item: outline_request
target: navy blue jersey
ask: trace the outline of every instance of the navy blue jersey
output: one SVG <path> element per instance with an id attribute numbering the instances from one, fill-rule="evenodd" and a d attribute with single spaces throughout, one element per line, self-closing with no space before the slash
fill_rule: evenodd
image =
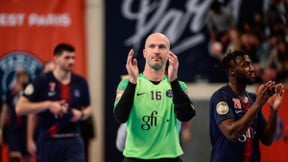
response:
<path id="1" fill-rule="evenodd" d="M 243 135 L 234 143 L 227 140 L 227 139 L 221 131 L 218 126 L 220 123 L 222 121 L 229 118 L 233 118 L 235 121 L 240 119 L 247 111 L 247 110 L 254 102 L 256 98 L 256 94 L 245 92 L 248 99 L 245 103 L 232 91 L 231 87 L 227 85 L 221 88 L 215 92 L 212 96 L 209 104 L 210 118 L 210 138 L 212 146 L 211 162 L 243 162 L 247 161 L 252 162 L 256 162 L 260 161 L 259 136 L 264 129 L 266 125 L 266 121 L 261 111 L 260 110 L 253 122 Z"/>
<path id="2" fill-rule="evenodd" d="M 26 148 L 27 144 L 26 145 L 26 140 L 27 120 L 27 116 L 22 115 L 18 116 L 15 111 L 15 107 L 18 100 L 21 92 L 17 92 L 12 89 L 8 90 L 5 96 L 5 102 L 7 106 L 8 110 L 8 120 L 5 127 L 7 128 L 6 131 L 6 138 L 10 153 L 11 152 L 20 152 L 23 156 L 29 155 L 29 154 Z"/>
<path id="3" fill-rule="evenodd" d="M 8 121 L 7 125 L 8 131 L 16 131 L 25 133 L 26 131 L 27 116 L 21 115 L 23 116 L 18 116 L 15 111 L 15 107 L 20 95 L 20 92 L 16 92 L 12 89 L 10 90 L 8 90 L 5 96 L 5 102 L 7 106 L 8 110 L 8 112 L 9 118 L 8 116 Z"/>
<path id="4" fill-rule="evenodd" d="M 72 73 L 71 81 L 68 85 L 64 85 L 57 80 L 54 76 L 52 72 L 41 75 L 32 81 L 32 85 L 27 85 L 31 87 L 26 88 L 28 92 L 24 91 L 24 96 L 28 98 L 32 102 L 38 102 L 47 100 L 54 101 L 65 100 L 68 104 L 68 112 L 72 113 L 71 108 L 81 109 L 90 105 L 90 96 L 87 81 L 83 78 L 78 75 Z M 52 128 L 55 124 L 63 122 L 63 118 L 65 121 L 65 116 L 62 118 L 56 118 L 48 109 L 38 114 L 39 119 L 39 128 L 40 132 L 47 131 Z M 54 133 L 79 133 L 79 123 L 74 123 L 68 121 L 68 123 L 66 122 L 64 126 L 59 129 Z"/>

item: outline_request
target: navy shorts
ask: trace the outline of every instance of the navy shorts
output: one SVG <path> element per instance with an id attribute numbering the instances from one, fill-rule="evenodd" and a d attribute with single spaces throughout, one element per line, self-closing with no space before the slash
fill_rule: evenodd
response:
<path id="1" fill-rule="evenodd" d="M 8 130 L 7 133 L 7 143 L 9 147 L 9 151 L 12 152 L 17 152 L 21 153 L 22 156 L 26 156 L 30 155 L 27 150 L 26 133 L 27 132 L 19 131 Z"/>
<path id="2" fill-rule="evenodd" d="M 82 138 L 79 136 L 75 137 L 57 138 L 40 138 L 38 139 L 37 156 L 40 162 L 85 162 L 85 157 L 84 146 Z"/>

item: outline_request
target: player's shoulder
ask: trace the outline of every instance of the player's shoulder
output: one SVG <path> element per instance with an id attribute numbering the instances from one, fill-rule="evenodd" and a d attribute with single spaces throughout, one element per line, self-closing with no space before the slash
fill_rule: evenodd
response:
<path id="1" fill-rule="evenodd" d="M 78 74 L 74 73 L 72 73 L 72 77 L 73 81 L 83 82 L 87 82 L 87 80 L 82 76 Z"/>
<path id="2" fill-rule="evenodd" d="M 216 99 L 217 100 L 219 98 L 223 98 L 225 96 L 230 96 L 231 94 L 231 90 L 229 86 L 227 85 L 225 85 L 219 88 L 212 94 L 211 99 L 212 100 Z"/>
<path id="3" fill-rule="evenodd" d="M 188 88 L 187 85 L 184 81 L 180 80 L 178 80 L 178 82 L 181 88 L 185 90 L 189 89 Z"/>
<path id="4" fill-rule="evenodd" d="M 256 100 L 256 93 L 252 92 L 247 92 L 247 93 L 250 99 L 251 98 L 253 99 L 251 100 Z"/>
<path id="5" fill-rule="evenodd" d="M 178 83 L 181 85 L 186 85 L 186 83 L 184 81 L 180 80 L 178 80 Z"/>
<path id="6" fill-rule="evenodd" d="M 125 79 L 121 79 L 121 81 L 119 83 L 118 88 L 126 88 L 128 86 L 129 82 L 129 78 L 123 78 Z"/>
<path id="7" fill-rule="evenodd" d="M 52 72 L 48 72 L 43 74 L 42 73 L 40 74 L 36 77 L 34 78 L 36 79 L 33 79 L 34 84 L 37 83 L 43 84 L 44 82 L 44 81 L 48 80 L 52 77 L 53 73 Z"/>

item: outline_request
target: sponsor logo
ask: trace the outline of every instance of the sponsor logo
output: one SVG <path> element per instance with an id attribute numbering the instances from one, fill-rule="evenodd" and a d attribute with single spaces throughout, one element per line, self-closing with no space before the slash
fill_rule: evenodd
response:
<path id="1" fill-rule="evenodd" d="M 241 110 L 237 109 L 235 109 L 235 113 L 238 114 L 243 112 L 243 110 L 239 109 Z"/>
<path id="2" fill-rule="evenodd" d="M 246 131 L 238 140 L 240 142 L 246 142 L 248 138 L 249 139 L 253 139 L 255 137 L 256 133 L 256 131 L 252 128 L 254 127 L 249 127 Z"/>
<path id="3" fill-rule="evenodd" d="M 148 130 L 152 127 L 154 126 L 155 128 L 157 125 L 157 116 L 158 112 L 156 111 L 152 111 L 150 115 L 146 115 L 142 117 L 142 121 L 145 123 L 141 125 L 141 128 L 144 130 Z"/>
<path id="4" fill-rule="evenodd" d="M 145 92 L 140 92 L 142 93 L 136 93 L 137 96 L 140 96 L 145 94 Z"/>
<path id="5" fill-rule="evenodd" d="M 48 92 L 48 96 L 50 97 L 55 96 L 56 92 Z"/>

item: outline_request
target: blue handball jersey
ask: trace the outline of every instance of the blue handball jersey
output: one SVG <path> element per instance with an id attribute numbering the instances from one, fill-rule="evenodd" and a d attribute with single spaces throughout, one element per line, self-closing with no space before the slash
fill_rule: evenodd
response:
<path id="1" fill-rule="evenodd" d="M 19 133 L 19 132 L 24 133 L 26 132 L 26 129 L 27 117 L 26 115 L 22 115 L 20 116 L 16 114 L 15 107 L 20 95 L 20 92 L 14 92 L 12 88 L 11 90 L 8 90 L 5 96 L 5 103 L 6 103 L 8 108 L 8 112 L 9 116 L 7 125 L 8 131 L 15 131 Z"/>
<path id="2" fill-rule="evenodd" d="M 71 108 L 81 109 L 82 108 L 90 105 L 90 96 L 87 81 L 80 76 L 72 73 L 71 81 L 68 85 L 64 85 L 58 81 L 57 81 L 52 72 L 41 75 L 33 80 L 32 84 L 28 85 L 25 89 L 23 95 L 28 98 L 32 102 L 37 102 L 44 101 L 48 100 L 53 101 L 65 100 L 68 104 L 68 112 L 71 112 Z M 79 123 L 70 122 L 64 121 L 65 117 L 61 118 L 57 118 L 51 113 L 49 109 L 46 110 L 38 114 L 39 121 L 38 123 L 40 132 L 46 132 L 58 123 L 58 125 L 62 125 L 61 129 L 58 129 L 56 133 L 79 133 Z M 63 122 L 65 123 L 63 127 Z"/>
<path id="3" fill-rule="evenodd" d="M 239 120 L 246 112 L 249 107 L 253 104 L 256 98 L 255 94 L 246 92 L 248 99 L 244 104 L 228 85 L 221 88 L 215 92 L 212 96 L 209 104 L 210 126 L 210 138 L 212 146 L 211 158 L 211 162 L 242 162 L 246 161 L 253 162 L 259 162 L 260 160 L 259 139 L 259 135 L 266 125 L 266 121 L 261 111 L 260 110 L 253 122 L 243 135 L 234 143 L 228 141 L 221 131 L 218 126 L 220 122 L 226 119 L 231 118 L 235 120 Z"/>

